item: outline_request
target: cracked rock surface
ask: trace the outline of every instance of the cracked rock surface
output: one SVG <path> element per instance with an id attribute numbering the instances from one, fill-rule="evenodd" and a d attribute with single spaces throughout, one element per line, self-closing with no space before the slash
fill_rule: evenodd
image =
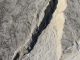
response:
<path id="1" fill-rule="evenodd" d="M 0 0 L 0 60 L 80 60 L 80 30 L 80 15 L 79 17 L 80 11 L 80 1 L 78 0 Z"/>

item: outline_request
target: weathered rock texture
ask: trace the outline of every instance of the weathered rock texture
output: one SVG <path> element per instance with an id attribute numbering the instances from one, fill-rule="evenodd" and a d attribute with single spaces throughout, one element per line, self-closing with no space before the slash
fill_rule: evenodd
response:
<path id="1" fill-rule="evenodd" d="M 79 32 L 80 26 L 79 16 L 80 12 L 80 1 L 78 0 L 0 0 L 0 60 L 80 60 L 80 30 Z"/>
<path id="2" fill-rule="evenodd" d="M 64 33 L 62 38 L 62 42 L 63 52 L 62 59 L 60 60 L 80 60 L 80 0 L 67 0 L 67 7 L 65 11 L 65 17 L 66 15 L 65 20 L 64 29 Z"/>

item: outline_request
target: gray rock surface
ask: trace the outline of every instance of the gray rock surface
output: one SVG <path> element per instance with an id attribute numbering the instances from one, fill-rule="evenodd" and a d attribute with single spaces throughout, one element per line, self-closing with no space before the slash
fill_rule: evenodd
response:
<path id="1" fill-rule="evenodd" d="M 80 27 L 80 20 L 79 22 L 80 16 L 79 17 L 80 12 L 80 1 L 78 0 L 0 0 L 0 60 L 80 60 Z"/>
<path id="2" fill-rule="evenodd" d="M 48 10 L 45 10 L 49 3 L 49 0 L 38 0 L 40 1 L 36 0 L 0 0 L 0 60 L 12 60 L 12 58 L 15 60 L 19 59 L 21 60 L 20 56 L 18 56 L 19 54 L 21 53 L 17 54 L 17 57 L 15 55 L 16 50 L 18 50 L 20 46 L 21 48 L 23 44 L 25 44 L 26 41 L 26 44 L 28 39 L 31 40 L 35 39 L 35 37 L 33 38 L 32 39 L 32 35 L 34 36 L 36 34 L 36 30 L 37 30 L 39 25 L 40 25 L 42 20 L 44 20 L 42 23 L 42 24 L 39 29 L 39 30 L 42 29 L 39 33 L 39 36 L 42 31 L 43 30 L 45 29 L 48 23 L 47 22 L 47 21 L 44 21 L 47 19 L 47 17 L 49 21 L 51 19 L 49 16 L 49 19 L 48 16 L 49 12 L 52 16 L 52 13 L 51 8 L 53 11 L 53 9 L 55 6 L 54 7 L 52 6 L 55 1 L 54 2 L 52 1 L 50 2 L 50 6 L 46 9 Z M 38 37 L 36 37 L 36 40 L 37 40 Z M 30 44 L 30 40 L 29 42 L 28 44 Z M 47 16 L 44 16 L 45 15 Z M 38 35 L 38 32 L 37 33 Z"/>
<path id="3" fill-rule="evenodd" d="M 39 19 L 38 18 L 39 14 L 43 11 L 41 10 L 44 9 L 44 4 L 46 7 L 46 3 L 48 2 L 47 0 L 45 1 L 40 0 L 39 2 L 35 0 L 4 0 L 2 1 L 0 0 L 1 1 L 0 4 L 0 60 L 11 60 L 13 55 L 15 51 L 19 47 L 23 44 L 24 44 L 25 40 L 27 40 L 27 38 L 34 29 L 38 24 Z M 39 3 L 36 3 L 37 2 Z"/>
<path id="4" fill-rule="evenodd" d="M 80 60 L 80 0 L 68 0 L 67 3 L 68 6 L 67 7 L 65 11 L 65 15 L 66 15 L 65 19 L 64 32 L 62 40 L 63 51 L 62 60 Z"/>

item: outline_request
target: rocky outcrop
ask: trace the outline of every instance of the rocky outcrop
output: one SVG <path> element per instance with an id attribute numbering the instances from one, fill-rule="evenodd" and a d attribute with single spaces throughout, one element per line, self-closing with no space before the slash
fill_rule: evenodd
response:
<path id="1" fill-rule="evenodd" d="M 52 59 L 56 60 L 60 60 L 61 55 L 62 51 L 61 44 L 61 39 L 63 31 L 64 24 L 65 20 L 63 12 L 65 10 L 66 6 L 66 2 L 64 0 L 60 1 L 51 0 L 45 10 L 45 11 L 43 19 L 40 24 L 32 34 L 30 38 L 31 39 L 27 41 L 29 42 L 27 42 L 19 49 L 18 49 L 17 53 L 16 51 L 13 57 L 13 60 L 17 60 L 17 59 L 21 60 L 21 59 L 25 60 L 29 59 L 30 60 L 54 60 Z M 65 2 L 63 3 L 63 7 L 64 8 L 60 9 L 62 3 L 60 2 Z M 60 22 L 59 20 L 60 18 Z M 60 17 L 61 16 L 63 17 Z"/>
<path id="2" fill-rule="evenodd" d="M 80 37 L 80 30 L 79 32 L 80 28 L 80 19 L 79 21 L 80 17 L 79 15 L 80 13 L 79 9 L 80 11 L 80 6 L 79 8 L 80 4 L 80 1 L 78 0 L 67 0 L 67 5 L 68 5 L 65 11 L 65 17 L 66 15 L 65 20 L 64 29 L 64 33 L 62 39 L 62 44 L 63 50 L 62 59 L 60 60 L 80 60 L 80 51 L 79 53 L 80 49 L 80 43 L 79 45 Z"/>
<path id="3" fill-rule="evenodd" d="M 80 2 L 79 0 L 0 0 L 0 60 L 80 60 L 80 53 L 79 55 L 80 47 L 80 37 L 79 33 L 80 33 L 79 29 L 80 27 L 79 15 L 80 11 L 79 13 L 80 6 L 79 8 Z"/>

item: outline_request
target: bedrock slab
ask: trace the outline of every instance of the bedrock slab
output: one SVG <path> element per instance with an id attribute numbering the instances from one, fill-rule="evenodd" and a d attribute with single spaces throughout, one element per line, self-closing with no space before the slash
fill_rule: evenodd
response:
<path id="1" fill-rule="evenodd" d="M 80 60 L 80 1 L 78 0 L 0 0 L 0 60 Z"/>

